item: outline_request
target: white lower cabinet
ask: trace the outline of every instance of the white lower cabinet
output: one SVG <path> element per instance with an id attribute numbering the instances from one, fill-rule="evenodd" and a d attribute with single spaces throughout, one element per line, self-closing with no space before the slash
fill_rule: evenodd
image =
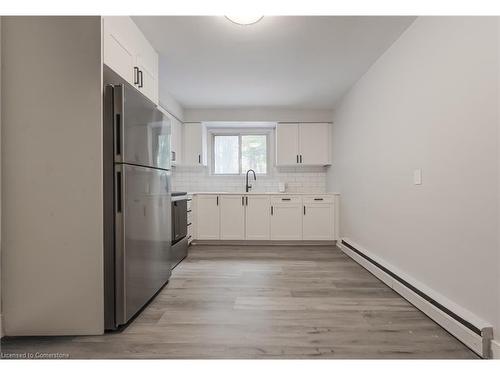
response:
<path id="1" fill-rule="evenodd" d="M 196 219 L 197 239 L 204 240 L 216 240 L 220 238 L 220 220 L 219 199 L 219 195 L 197 195 L 196 200 Z"/>
<path id="2" fill-rule="evenodd" d="M 221 195 L 219 199 L 220 213 L 220 240 L 241 240 L 245 239 L 245 197 L 242 195 Z"/>
<path id="3" fill-rule="evenodd" d="M 303 209 L 302 228 L 303 240 L 335 240 L 334 221 L 335 214 L 334 207 L 334 198 L 330 196 L 312 196 L 308 197 L 303 197 Z"/>
<path id="4" fill-rule="evenodd" d="M 336 239 L 335 220 L 335 196 L 326 194 L 321 195 L 282 195 L 276 196 L 253 194 L 196 194 L 194 200 L 193 211 L 194 225 L 193 232 L 195 239 L 202 240 L 296 240 L 319 241 L 332 241 Z"/>
<path id="5" fill-rule="evenodd" d="M 283 197 L 271 197 L 271 240 L 302 240 L 302 201 L 300 196 L 291 196 Z"/>
<path id="6" fill-rule="evenodd" d="M 270 197 L 265 195 L 249 195 L 245 197 L 245 230 L 245 239 L 250 240 L 270 240 Z"/>

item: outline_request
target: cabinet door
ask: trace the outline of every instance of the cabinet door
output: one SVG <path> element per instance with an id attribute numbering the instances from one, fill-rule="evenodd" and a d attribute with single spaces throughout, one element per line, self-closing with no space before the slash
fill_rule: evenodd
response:
<path id="1" fill-rule="evenodd" d="M 192 166 L 199 166 L 204 165 L 203 144 L 203 132 L 201 123 L 185 123 L 183 126 L 183 165 Z"/>
<path id="2" fill-rule="evenodd" d="M 196 222 L 197 234 L 196 238 L 202 240 L 216 240 L 220 238 L 220 221 L 219 198 L 217 195 L 198 195 L 196 203 Z"/>
<path id="3" fill-rule="evenodd" d="M 269 196 L 261 195 L 249 195 L 245 197 L 246 221 L 245 239 L 250 240 L 270 240 L 270 200 Z"/>
<path id="4" fill-rule="evenodd" d="M 308 123 L 308 124 L 299 124 L 299 146 L 300 164 L 305 165 L 325 165 L 329 164 L 330 124 L 324 123 Z"/>
<path id="5" fill-rule="evenodd" d="M 172 116 L 171 116 L 171 140 L 172 162 L 173 165 L 178 164 L 182 164 L 182 126 L 181 122 Z"/>
<path id="6" fill-rule="evenodd" d="M 136 86 L 143 95 L 144 95 L 154 103 L 157 104 L 156 88 L 156 84 L 154 76 L 147 70 L 141 65 L 137 65 L 139 72 L 139 77 L 137 81 L 138 83 Z"/>
<path id="7" fill-rule="evenodd" d="M 334 240 L 334 213 L 333 204 L 327 203 L 304 203 L 303 212 L 303 240 Z"/>
<path id="8" fill-rule="evenodd" d="M 244 197 L 241 195 L 221 195 L 219 200 L 220 208 L 220 240 L 243 240 L 245 237 L 245 214 Z"/>
<path id="9" fill-rule="evenodd" d="M 134 67 L 136 58 L 134 45 L 132 40 L 128 39 L 126 35 L 130 35 L 131 26 L 129 17 L 104 17 L 103 22 L 103 62 L 131 84 L 134 85 Z"/>
<path id="10" fill-rule="evenodd" d="M 140 80 L 137 86 L 141 92 L 157 105 L 158 101 L 158 91 L 157 82 L 158 78 L 157 67 L 158 55 L 141 33 L 139 40 L 140 49 L 136 59 L 136 64 L 140 72 Z"/>
<path id="11" fill-rule="evenodd" d="M 302 202 L 300 197 L 288 197 L 284 198 L 280 197 L 281 198 L 272 198 L 271 205 L 271 240 L 298 240 L 302 239 Z"/>
<path id="12" fill-rule="evenodd" d="M 298 132 L 299 125 L 296 123 L 278 123 L 276 130 L 276 166 L 298 165 L 299 147 L 299 130 Z"/>

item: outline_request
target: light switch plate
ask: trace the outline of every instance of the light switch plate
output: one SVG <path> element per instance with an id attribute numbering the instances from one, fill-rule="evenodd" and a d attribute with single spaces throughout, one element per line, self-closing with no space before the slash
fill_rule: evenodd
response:
<path id="1" fill-rule="evenodd" d="M 413 177 L 415 186 L 416 185 L 421 185 L 422 183 L 422 170 L 420 169 L 415 169 L 414 172 Z"/>

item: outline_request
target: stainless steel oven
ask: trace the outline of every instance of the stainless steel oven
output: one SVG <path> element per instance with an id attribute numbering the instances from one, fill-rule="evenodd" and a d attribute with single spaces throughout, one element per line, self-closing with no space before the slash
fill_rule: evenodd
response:
<path id="1" fill-rule="evenodd" d="M 173 268 L 187 256 L 188 245 L 187 230 L 188 221 L 187 223 L 187 192 L 172 192 L 171 197 L 172 200 L 171 205 L 171 228 L 172 244 L 171 255 L 172 259 L 171 263 Z"/>

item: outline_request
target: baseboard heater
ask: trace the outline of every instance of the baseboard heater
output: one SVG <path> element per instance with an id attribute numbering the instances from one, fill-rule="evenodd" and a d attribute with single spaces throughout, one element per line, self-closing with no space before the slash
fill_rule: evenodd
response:
<path id="1" fill-rule="evenodd" d="M 343 238 L 340 243 L 342 250 L 360 264 L 420 310 L 483 358 L 491 358 L 491 341 L 493 338 L 493 330 L 491 326 L 480 326 L 465 319 L 449 309 L 389 269 L 373 259 L 348 242 Z M 396 283 L 392 284 L 380 277 L 368 267 L 351 255 L 349 251 L 360 257 L 365 261 L 394 280 Z M 409 293 L 400 287 L 401 286 L 407 289 Z"/>

